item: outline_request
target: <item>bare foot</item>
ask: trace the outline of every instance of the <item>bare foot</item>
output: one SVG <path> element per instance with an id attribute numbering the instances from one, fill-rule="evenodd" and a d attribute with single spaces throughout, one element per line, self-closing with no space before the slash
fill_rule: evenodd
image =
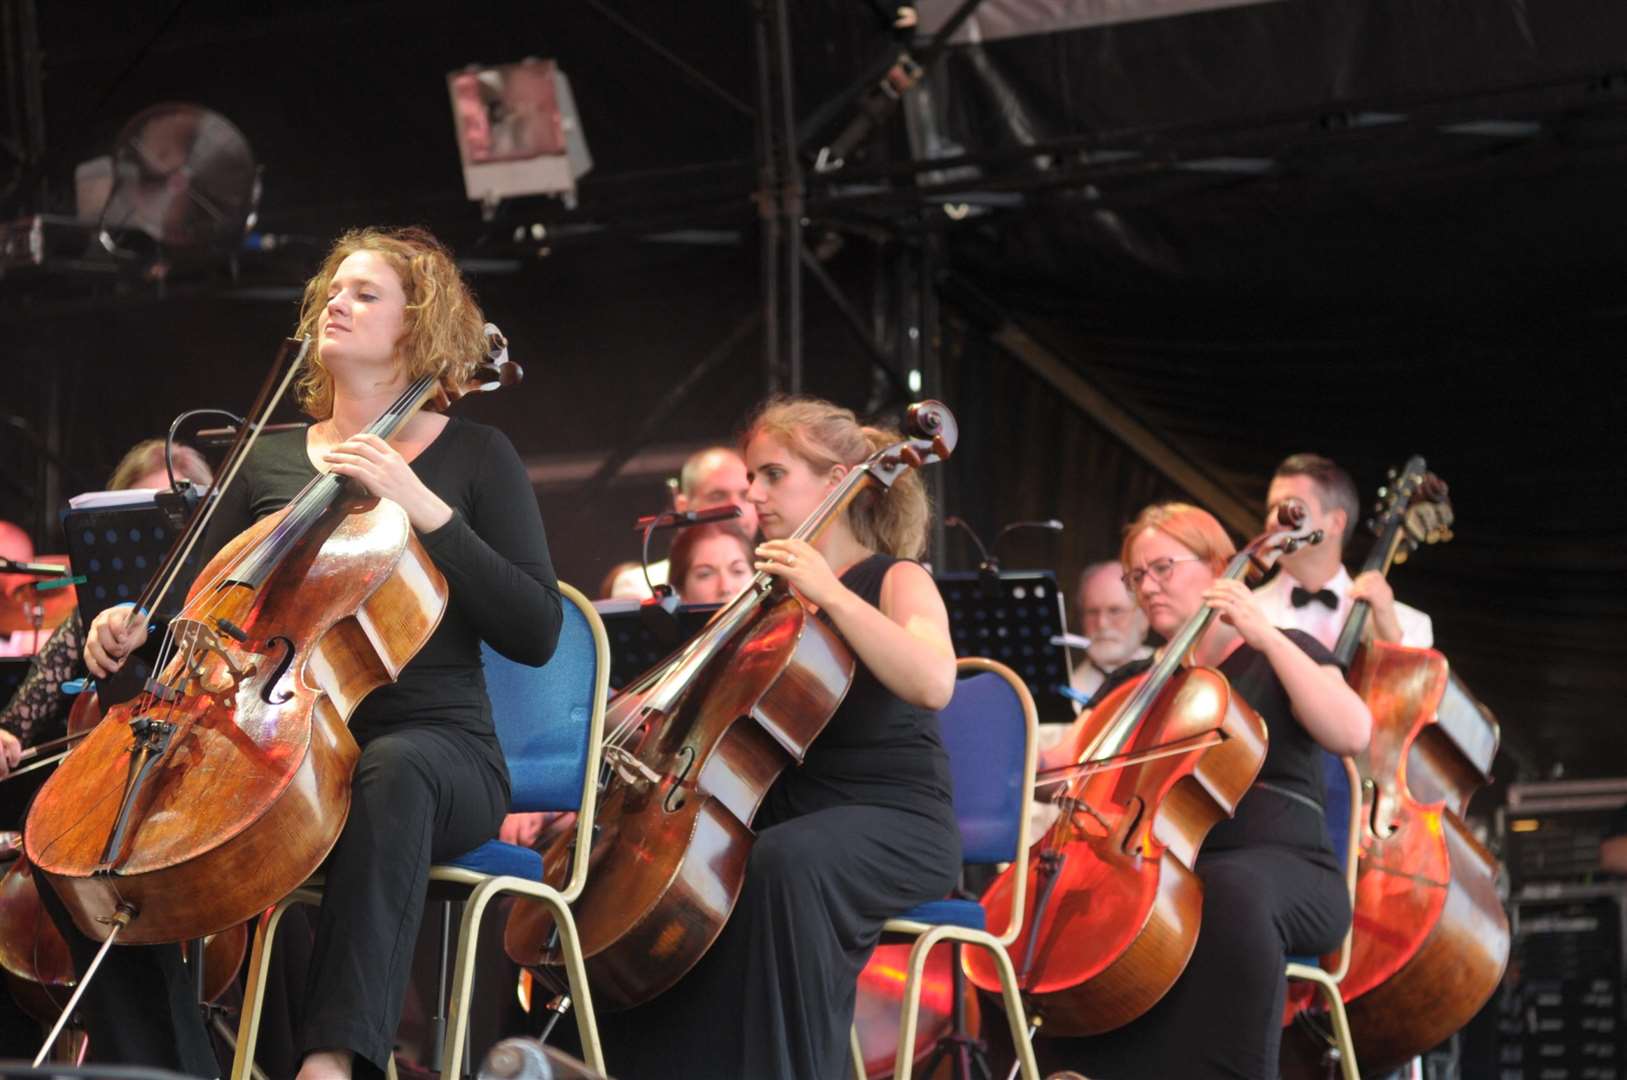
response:
<path id="1" fill-rule="evenodd" d="M 348 1050 L 331 1050 L 329 1051 L 317 1051 L 307 1054 L 300 1067 L 296 1080 L 352 1080 L 353 1053 Z"/>

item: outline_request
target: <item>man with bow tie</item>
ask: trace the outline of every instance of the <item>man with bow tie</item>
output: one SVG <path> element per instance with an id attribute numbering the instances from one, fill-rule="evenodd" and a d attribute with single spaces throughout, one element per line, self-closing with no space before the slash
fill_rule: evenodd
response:
<path id="1" fill-rule="evenodd" d="M 1357 491 L 1348 473 L 1328 458 L 1302 452 L 1285 459 L 1276 469 L 1268 493 L 1268 522 L 1274 522 L 1278 506 L 1293 499 L 1306 509 L 1306 525 L 1324 530 L 1322 543 L 1303 547 L 1279 560 L 1276 577 L 1254 593 L 1260 607 L 1274 626 L 1301 629 L 1332 649 L 1355 602 L 1364 599 L 1371 605 L 1373 633 L 1377 639 L 1414 647 L 1433 646 L 1432 622 L 1426 614 L 1396 601 L 1386 577 L 1372 570 L 1352 579 L 1343 563 L 1343 551 L 1354 535 L 1361 514 Z"/>

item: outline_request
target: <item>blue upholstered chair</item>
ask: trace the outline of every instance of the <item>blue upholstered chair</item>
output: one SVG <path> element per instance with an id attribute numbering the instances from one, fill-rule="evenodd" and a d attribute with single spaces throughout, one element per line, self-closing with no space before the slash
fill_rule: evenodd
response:
<path id="1" fill-rule="evenodd" d="M 1326 1007 L 1332 1030 L 1329 1053 L 1336 1056 L 1344 1080 L 1360 1080 L 1358 1066 L 1350 1029 L 1340 990 L 1340 984 L 1349 967 L 1353 928 L 1348 929 L 1339 949 L 1328 957 L 1289 957 L 1286 969 L 1287 979 L 1309 981 L 1315 985 Z M 1360 819 L 1362 807 L 1362 787 L 1353 759 L 1324 753 L 1324 809 L 1330 842 L 1334 852 L 1344 857 L 1348 890 L 1354 905 L 1360 846 L 1360 831 L 1352 826 Z"/>
<path id="2" fill-rule="evenodd" d="M 537 851 L 493 839 L 453 861 L 430 868 L 430 897 L 464 900 L 441 1065 L 444 1079 L 461 1076 L 468 1025 L 468 1007 L 480 923 L 491 901 L 506 893 L 534 898 L 548 906 L 559 928 L 568 981 L 586 1062 L 601 1075 L 605 1069 L 581 948 L 569 906 L 585 885 L 596 798 L 599 757 L 609 669 L 608 641 L 596 610 L 577 590 L 561 582 L 563 621 L 554 656 L 541 668 L 509 661 L 482 645 L 483 665 L 496 728 L 511 778 L 513 812 L 575 811 L 576 852 L 565 889 L 555 890 L 542 883 L 543 863 Z M 282 913 L 295 902 L 320 903 L 322 882 L 317 876 L 261 917 L 255 940 L 232 1074 L 234 1080 L 249 1080 L 272 940 Z"/>
<path id="3" fill-rule="evenodd" d="M 931 901 L 886 922 L 883 933 L 915 935 L 908 963 L 893 1076 L 898 1080 L 909 1080 L 912 1070 L 924 967 L 929 951 L 940 942 L 959 942 L 988 949 L 996 960 L 1002 984 L 1002 998 L 1024 1080 L 1038 1080 L 1038 1071 L 1019 988 L 1007 948 L 1018 936 L 1026 904 L 1029 804 L 1033 793 L 1037 754 L 1035 707 L 1027 687 L 1010 669 L 995 661 L 965 657 L 957 662 L 959 677 L 951 704 L 939 713 L 941 734 L 949 757 L 954 789 L 954 806 L 961 833 L 964 861 L 969 864 L 1012 863 L 1016 886 L 1010 923 L 996 934 L 985 927 L 985 911 L 977 901 L 954 899 Z M 852 1040 L 853 1065 L 858 1080 L 864 1080 L 865 1070 L 855 1031 Z"/>

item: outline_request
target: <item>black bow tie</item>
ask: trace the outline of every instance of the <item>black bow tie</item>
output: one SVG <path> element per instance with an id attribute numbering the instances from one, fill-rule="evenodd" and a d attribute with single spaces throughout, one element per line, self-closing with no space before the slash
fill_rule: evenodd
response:
<path id="1" fill-rule="evenodd" d="M 1294 608 L 1302 608 L 1314 601 L 1324 603 L 1329 610 L 1338 610 L 1338 597 L 1331 589 L 1325 588 L 1312 592 L 1296 585 L 1291 588 L 1291 602 Z"/>

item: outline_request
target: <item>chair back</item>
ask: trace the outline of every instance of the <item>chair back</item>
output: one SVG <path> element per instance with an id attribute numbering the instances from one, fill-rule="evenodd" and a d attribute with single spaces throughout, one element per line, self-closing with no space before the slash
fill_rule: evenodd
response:
<path id="1" fill-rule="evenodd" d="M 940 733 L 949 758 L 953 789 L 953 804 L 962 839 L 964 862 L 975 864 L 1012 863 L 1018 891 L 1014 899 L 1012 924 L 1005 931 L 1001 941 L 1008 944 L 1019 930 L 1025 905 L 1028 849 L 1030 845 L 1028 808 L 1033 792 L 1036 763 L 1036 714 L 1032 698 L 1024 682 L 1002 663 L 981 658 L 961 658 L 957 663 L 958 678 L 951 703 L 939 713 Z"/>
<path id="2" fill-rule="evenodd" d="M 1343 859 L 1348 892 L 1354 906 L 1360 849 L 1360 830 L 1354 827 L 1362 812 L 1362 789 L 1359 775 L 1353 758 L 1339 756 L 1323 751 L 1324 809 L 1326 825 L 1332 850 Z M 1340 980 L 1348 969 L 1353 926 L 1347 932 L 1337 952 L 1324 959 L 1322 965 L 1335 980 Z"/>
<path id="3" fill-rule="evenodd" d="M 591 835 L 596 797 L 601 741 L 609 672 L 609 648 L 604 627 L 591 603 L 575 588 L 560 581 L 562 623 L 554 653 L 547 663 L 537 668 L 509 660 L 482 643 L 482 660 L 495 726 L 510 775 L 513 812 L 575 811 L 579 839 Z M 573 865 L 571 883 L 564 892 L 573 899 L 585 878 L 586 858 Z"/>

